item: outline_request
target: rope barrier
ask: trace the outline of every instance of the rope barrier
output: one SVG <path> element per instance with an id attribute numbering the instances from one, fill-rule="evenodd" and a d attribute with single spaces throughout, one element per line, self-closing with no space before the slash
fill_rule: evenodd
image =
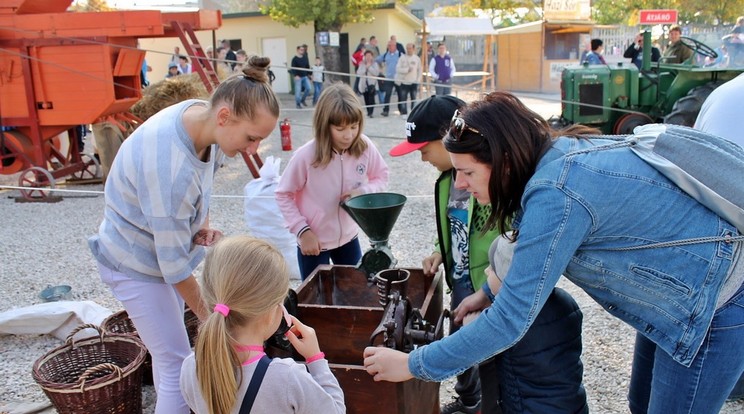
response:
<path id="1" fill-rule="evenodd" d="M 24 190 L 42 191 L 58 193 L 88 194 L 103 195 L 105 191 L 91 190 L 82 190 L 64 189 L 53 187 L 26 187 L 6 185 L 0 184 L 0 190 Z M 221 199 L 243 199 L 248 197 L 242 195 L 232 195 L 226 194 L 222 195 L 214 194 L 210 198 Z M 427 194 L 423 195 L 406 195 L 404 196 L 410 199 L 421 198 L 432 198 L 434 194 Z M 270 199 L 275 198 L 270 196 L 254 196 L 251 198 L 264 199 Z"/>

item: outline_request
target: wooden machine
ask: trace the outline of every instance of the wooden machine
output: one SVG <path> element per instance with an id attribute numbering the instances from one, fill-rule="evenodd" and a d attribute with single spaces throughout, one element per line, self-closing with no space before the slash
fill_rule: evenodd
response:
<path id="1" fill-rule="evenodd" d="M 387 246 L 387 240 L 405 200 L 404 196 L 392 193 L 364 194 L 346 201 L 346 208 L 372 242 L 367 261 L 363 258 L 359 266 L 323 265 L 314 270 L 297 290 L 296 297 L 290 294 L 292 305 L 287 308 L 316 331 L 320 346 L 344 392 L 347 412 L 351 414 L 375 414 L 379 413 L 410 414 L 439 414 L 439 383 L 413 379 L 402 383 L 376 382 L 363 368 L 363 349 L 368 346 L 385 346 L 405 352 L 443 337 L 443 321 L 447 314 L 443 308 L 442 273 L 432 277 L 425 276 L 422 269 L 380 268 L 380 263 L 395 264 Z M 290 356 L 302 361 L 301 356 L 269 348 L 276 355 Z"/>
<path id="2" fill-rule="evenodd" d="M 215 30 L 221 26 L 220 11 L 203 10 L 192 12 L 164 13 L 157 11 L 66 12 L 73 0 L 5 0 L 0 5 L 0 174 L 7 175 L 21 172 L 18 186 L 28 188 L 20 192 L 27 198 L 45 198 L 48 193 L 38 188 L 54 187 L 55 179 L 70 175 L 74 178 L 92 178 L 98 174 L 99 167 L 95 159 L 79 154 L 76 126 L 106 121 L 111 122 L 123 128 L 129 123 L 135 124 L 139 121 L 128 112 L 129 108 L 141 98 L 141 70 L 146 51 L 137 49 L 137 39 L 149 37 L 180 37 L 188 51 L 200 64 L 193 65 L 203 80 L 217 80 L 214 71 L 194 36 L 193 30 Z M 66 131 L 69 137 L 69 149 L 66 154 L 60 151 L 59 134 Z"/>

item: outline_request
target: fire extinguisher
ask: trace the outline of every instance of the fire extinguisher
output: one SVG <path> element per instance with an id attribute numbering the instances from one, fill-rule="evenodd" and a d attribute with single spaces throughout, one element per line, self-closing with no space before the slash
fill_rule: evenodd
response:
<path id="1" fill-rule="evenodd" d="M 285 118 L 284 120 L 280 122 L 280 128 L 281 138 L 282 150 L 287 151 L 292 150 L 291 131 L 291 127 L 289 119 Z"/>

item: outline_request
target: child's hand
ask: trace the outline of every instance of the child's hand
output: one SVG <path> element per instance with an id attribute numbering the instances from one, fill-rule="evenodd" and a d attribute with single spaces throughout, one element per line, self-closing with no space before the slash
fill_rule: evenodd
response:
<path id="1" fill-rule="evenodd" d="M 372 375 L 375 381 L 403 382 L 414 377 L 408 368 L 408 354 L 388 348 L 382 347 L 367 347 L 364 351 L 364 367 L 368 374 Z"/>
<path id="2" fill-rule="evenodd" d="M 352 190 L 352 191 L 342 194 L 341 199 L 342 203 L 343 202 L 349 199 L 357 196 L 363 194 L 361 191 L 357 190 Z"/>
<path id="3" fill-rule="evenodd" d="M 442 263 L 442 255 L 438 252 L 436 252 L 422 260 L 422 266 L 424 275 L 429 276 L 433 276 L 437 271 L 439 267 Z"/>
<path id="4" fill-rule="evenodd" d="M 459 325 L 463 323 L 463 319 L 469 314 L 473 312 L 478 312 L 486 308 L 491 305 L 491 302 L 482 289 L 478 289 L 476 292 L 464 298 L 454 311 L 452 311 L 453 321 L 455 325 Z"/>
<path id="5" fill-rule="evenodd" d="M 193 236 L 193 242 L 198 245 L 205 246 L 210 246 L 220 240 L 223 235 L 221 231 L 212 229 L 201 229 Z"/>
<path id="6" fill-rule="evenodd" d="M 315 331 L 313 328 L 303 324 L 296 317 L 291 315 L 293 324 L 289 331 L 286 332 L 286 337 L 296 350 L 306 359 L 318 354 L 320 350 Z"/>
<path id="7" fill-rule="evenodd" d="M 316 256 L 320 254 L 320 244 L 316 235 L 312 230 L 307 230 L 301 234 L 299 241 L 301 251 L 303 255 L 310 256 Z"/>

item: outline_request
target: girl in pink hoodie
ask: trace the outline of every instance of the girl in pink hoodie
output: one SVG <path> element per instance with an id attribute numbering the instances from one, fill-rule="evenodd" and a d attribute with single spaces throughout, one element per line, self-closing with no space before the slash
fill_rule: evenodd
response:
<path id="1" fill-rule="evenodd" d="M 303 281 L 319 264 L 337 264 L 356 265 L 361 258 L 361 250 L 358 239 L 358 226 L 339 205 L 346 199 L 360 194 L 384 191 L 388 181 L 388 167 L 370 138 L 362 134 L 364 119 L 363 109 L 351 88 L 343 83 L 336 83 L 325 89 L 322 93 L 315 109 L 313 124 L 315 138 L 298 149 L 288 163 L 276 191 L 277 202 L 290 231 L 298 237 L 298 261 Z"/>

